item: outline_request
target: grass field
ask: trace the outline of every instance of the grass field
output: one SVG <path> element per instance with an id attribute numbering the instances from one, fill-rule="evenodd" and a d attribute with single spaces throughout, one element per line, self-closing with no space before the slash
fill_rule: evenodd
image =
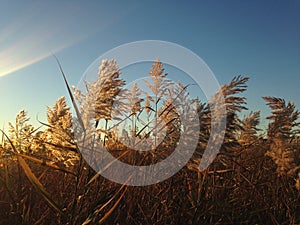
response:
<path id="1" fill-rule="evenodd" d="M 260 112 L 250 112 L 247 116 L 240 118 L 240 112 L 247 110 L 246 101 L 242 94 L 246 90 L 248 78 L 239 76 L 223 86 L 211 101 L 204 103 L 197 99 L 189 100 L 185 92 L 188 87 L 173 84 L 169 82 L 160 62 L 156 60 L 150 71 L 152 82 L 147 85 L 152 92 L 145 97 L 136 85 L 131 90 L 121 91 L 125 83 L 120 76 L 120 71 L 115 61 L 105 60 L 99 69 L 98 80 L 87 84 L 88 91 L 83 93 L 75 88 L 71 92 L 71 87 L 66 83 L 76 115 L 72 115 L 64 97 L 57 100 L 53 107 L 47 109 L 47 123 L 41 123 L 43 129 L 33 128 L 25 111 L 21 111 L 16 117 L 15 123 L 11 123 L 9 131 L 3 132 L 0 148 L 0 224 L 165 224 L 300 224 L 300 146 L 298 112 L 293 103 L 274 97 L 263 97 L 272 112 L 268 118 L 260 118 Z M 131 186 L 115 183 L 97 174 L 81 154 L 82 143 L 89 144 L 91 152 L 103 147 L 116 158 L 128 164 L 139 166 L 153 164 L 163 160 L 169 156 L 177 145 L 181 135 L 190 125 L 181 123 L 179 113 L 187 110 L 186 105 L 180 105 L 181 109 L 174 107 L 176 101 L 195 104 L 200 126 L 199 137 L 195 151 L 188 163 L 175 175 L 161 182 L 146 186 Z M 206 170 L 200 172 L 199 165 L 211 134 L 212 123 L 219 120 L 212 120 L 212 112 L 219 110 L 216 103 L 222 95 L 226 109 L 226 126 L 224 138 L 219 153 Z M 138 140 L 149 139 L 149 145 L 155 144 L 155 148 L 145 152 L 133 150 L 139 147 Z M 130 125 L 121 133 L 112 121 L 118 117 L 118 124 L 128 120 Z M 260 119 L 269 119 L 268 131 L 258 130 Z M 119 115 L 112 115 L 112 104 L 118 102 Z M 156 126 L 152 126 L 149 120 L 154 121 Z M 165 137 L 160 137 L 159 133 L 164 133 Z M 92 141 L 98 139 L 97 145 Z M 163 122 L 157 122 L 161 117 Z"/>

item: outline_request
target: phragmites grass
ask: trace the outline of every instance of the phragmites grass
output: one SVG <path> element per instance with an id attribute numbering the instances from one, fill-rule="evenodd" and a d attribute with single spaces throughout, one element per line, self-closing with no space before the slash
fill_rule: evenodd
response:
<path id="1" fill-rule="evenodd" d="M 119 68 L 115 60 L 103 60 L 98 73 L 97 80 L 90 82 L 86 81 L 86 93 L 83 93 L 74 86 L 73 87 L 75 93 L 75 97 L 80 105 L 81 112 L 81 116 L 85 122 L 86 127 L 90 126 L 92 119 L 96 124 L 95 126 L 97 127 L 100 120 L 103 119 L 107 121 L 111 119 L 111 115 L 113 104 L 117 95 L 120 93 L 121 87 L 125 84 L 124 80 L 119 78 L 120 74 Z"/>
<path id="2" fill-rule="evenodd" d="M 245 116 L 244 117 L 242 121 L 242 129 L 239 138 L 238 142 L 244 145 L 249 145 L 254 144 L 257 142 L 258 134 L 259 129 L 258 126 L 260 122 L 260 112 L 258 111 L 254 112 L 251 112 Z"/>
<path id="3" fill-rule="evenodd" d="M 213 97 L 206 102 L 190 96 L 188 91 L 190 86 L 170 81 L 162 63 L 157 59 L 150 68 L 149 79 L 144 81 L 148 89 L 140 89 L 138 82 L 127 89 L 116 60 L 102 60 L 95 81 L 86 81 L 86 90 L 80 90 L 74 87 L 72 92 L 62 68 L 59 64 L 75 112 L 73 116 L 64 96 L 59 98 L 52 107 L 47 107 L 47 122 L 41 122 L 43 129 L 35 128 L 24 110 L 17 115 L 15 123 L 10 123 L 8 133 L 2 132 L 0 147 L 0 224 L 66 224 L 70 225 L 85 224 L 188 224 L 192 225 L 203 224 L 300 224 L 300 152 L 298 112 L 294 104 L 281 98 L 263 97 L 272 111 L 267 133 L 259 129 L 260 119 L 260 111 L 250 112 L 240 119 L 240 113 L 247 110 L 246 98 L 241 95 L 246 91 L 248 78 L 241 76 L 234 77 L 229 83 L 222 86 Z M 195 141 L 197 146 L 194 154 L 186 166 L 173 176 L 159 183 L 147 186 L 136 187 L 117 184 L 103 177 L 92 168 L 103 159 L 96 153 L 100 148 L 104 149 L 116 159 L 135 166 L 142 166 L 154 164 L 163 160 L 170 156 L 183 138 L 182 155 L 189 143 Z M 205 151 L 209 142 L 222 145 L 220 151 Z M 204 159 L 208 164 L 204 171 L 199 171 L 199 163 Z M 85 161 L 84 154 L 92 156 L 89 164 Z M 81 152 L 83 145 L 87 152 Z M 141 151 L 146 146 L 148 151 Z"/>
<path id="4" fill-rule="evenodd" d="M 247 109 L 245 106 L 246 102 L 244 97 L 238 96 L 246 90 L 247 86 L 248 77 L 238 76 L 232 79 L 230 83 L 223 85 L 213 97 L 208 102 L 208 104 L 198 102 L 198 112 L 200 124 L 199 147 L 196 152 L 197 156 L 194 160 L 196 170 L 198 167 L 200 160 L 204 161 L 208 165 L 210 165 L 217 155 L 220 149 L 214 146 L 221 145 L 221 153 L 226 154 L 235 153 L 240 146 L 237 139 L 237 134 L 242 130 L 242 124 L 238 116 L 241 111 Z M 210 149 L 206 149 L 208 143 L 210 138 L 213 144 Z M 213 125 L 216 127 L 213 133 L 211 131 Z M 205 148 L 206 150 L 204 154 L 203 153 Z"/>
<path id="5" fill-rule="evenodd" d="M 70 111 L 70 107 L 67 106 L 65 97 L 61 97 L 54 104 L 53 108 L 47 106 L 47 118 L 48 122 L 46 131 L 42 135 L 42 142 L 46 145 L 44 149 L 47 149 L 47 156 L 55 162 L 60 162 L 64 163 L 64 165 L 68 167 L 74 165 L 79 159 L 77 149 L 75 144 L 74 135 L 72 129 L 72 117 Z"/>
<path id="6" fill-rule="evenodd" d="M 295 152 L 300 150 L 295 148 L 290 144 L 295 137 L 295 135 L 299 133 L 299 123 L 297 120 L 299 116 L 299 112 L 295 109 L 295 105 L 290 102 L 286 104 L 284 99 L 272 97 L 263 97 L 264 99 L 272 110 L 272 115 L 266 118 L 272 121 L 269 125 L 268 130 L 268 140 L 270 144 L 270 149 L 265 154 L 273 159 L 277 166 L 277 171 L 279 175 L 287 174 L 295 176 L 295 172 L 300 169 L 300 165 L 296 157 L 298 154 Z"/>
<path id="7" fill-rule="evenodd" d="M 34 127 L 30 124 L 28 123 L 29 119 L 26 112 L 22 109 L 16 117 L 15 124 L 9 123 L 9 130 L 10 138 L 13 142 L 14 145 L 19 153 L 24 153 L 28 152 L 32 150 L 31 146 L 33 138 L 32 134 L 34 130 Z"/>

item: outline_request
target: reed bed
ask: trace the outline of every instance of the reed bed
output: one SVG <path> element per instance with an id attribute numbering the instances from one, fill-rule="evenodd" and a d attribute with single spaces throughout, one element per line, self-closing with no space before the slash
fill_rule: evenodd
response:
<path id="1" fill-rule="evenodd" d="M 15 123 L 11 123 L 8 133 L 2 131 L 2 139 L 0 149 L 0 224 L 146 224 L 300 224 L 300 153 L 298 112 L 294 104 L 275 97 L 264 97 L 266 104 L 272 109 L 267 132 L 259 130 L 260 115 L 259 111 L 251 113 L 240 119 L 240 111 L 247 110 L 246 99 L 241 95 L 247 88 L 248 77 L 236 76 L 227 84 L 223 85 L 213 99 L 206 103 L 196 99 L 189 100 L 187 92 L 188 86 L 176 85 L 169 81 L 160 61 L 155 61 L 150 71 L 151 82 L 146 83 L 152 93 L 143 93 L 136 84 L 129 90 L 123 90 L 124 82 L 121 77 L 117 62 L 113 60 L 104 60 L 100 66 L 97 80 L 87 84 L 87 92 L 83 93 L 69 85 L 61 66 L 60 67 L 75 112 L 73 116 L 64 96 L 57 100 L 53 107 L 47 107 L 47 122 L 40 122 L 44 129 L 34 128 L 23 109 L 17 116 Z M 91 151 L 97 149 L 91 137 L 99 139 L 102 146 L 117 159 L 129 164 L 141 166 L 153 164 L 163 160 L 173 152 L 184 129 L 179 116 L 180 112 L 189 109 L 175 107 L 177 101 L 184 101 L 195 104 L 200 123 L 199 141 L 194 154 L 188 163 L 177 173 L 168 179 L 156 184 L 145 186 L 130 186 L 115 183 L 99 175 L 85 160 L 80 151 L 80 141 L 91 142 Z M 204 172 L 197 169 L 210 136 L 212 111 L 221 93 L 224 98 L 226 110 L 226 127 L 224 140 L 219 153 L 210 166 Z M 134 150 L 142 139 L 148 138 L 156 147 L 150 151 L 144 152 Z M 129 119 L 130 129 L 121 133 L 116 127 L 113 120 L 118 118 L 119 124 Z M 118 102 L 118 112 L 112 107 Z M 156 127 L 151 125 L 150 120 L 155 121 Z M 160 137 L 161 130 L 165 133 L 165 137 Z M 164 118 L 160 123 L 159 118 Z"/>

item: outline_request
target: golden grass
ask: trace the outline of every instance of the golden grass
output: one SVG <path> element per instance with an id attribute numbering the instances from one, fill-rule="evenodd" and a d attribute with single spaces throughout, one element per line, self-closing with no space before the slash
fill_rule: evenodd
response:
<path id="1" fill-rule="evenodd" d="M 198 109 L 201 127 L 197 149 L 188 164 L 171 178 L 156 184 L 148 186 L 135 187 L 117 184 L 104 178 L 95 172 L 84 160 L 81 156 L 73 136 L 75 131 L 70 125 L 69 109 L 62 98 L 57 101 L 53 108 L 48 107 L 48 120 L 47 129 L 39 134 L 36 130 L 29 135 L 22 131 L 21 127 L 30 127 L 25 113 L 18 114 L 18 129 L 12 129 L 10 138 L 4 131 L 0 151 L 0 224 L 150 224 L 300 224 L 300 170 L 300 148 L 298 132 L 298 113 L 292 103 L 287 103 L 282 99 L 269 97 L 265 98 L 272 110 L 268 132 L 265 137 L 258 134 L 259 112 L 251 113 L 242 120 L 238 116 L 238 112 L 245 109 L 245 99 L 239 95 L 246 89 L 247 78 L 238 76 L 221 88 L 227 108 L 227 124 L 224 142 L 218 156 L 205 171 L 199 172 L 198 166 L 209 137 L 211 114 L 209 105 L 199 102 Z M 106 127 L 103 131 L 106 136 L 105 146 L 118 160 L 137 165 L 149 165 L 164 159 L 172 152 L 180 134 L 180 121 L 178 121 L 178 112 L 170 102 L 160 107 L 159 103 L 162 92 L 157 92 L 156 86 L 167 86 L 161 63 L 156 62 L 152 69 L 153 84 L 149 84 L 155 91 L 156 100 L 148 98 L 145 108 L 140 105 L 142 99 L 136 98 L 140 102 L 136 109 L 164 117 L 167 136 L 155 151 L 137 152 L 122 144 L 118 136 Z M 78 118 L 77 122 L 84 134 L 88 133 L 88 128 L 82 118 L 82 108 L 78 107 L 61 67 L 61 71 Z M 140 133 L 135 129 L 134 135 L 152 135 L 146 122 L 145 128 Z M 135 110 L 134 116 L 134 121 L 138 121 L 138 114 Z M 59 152 L 61 158 L 55 157 L 54 151 Z M 31 142 L 22 139 L 30 137 Z M 25 151 L 24 146 L 30 150 Z"/>

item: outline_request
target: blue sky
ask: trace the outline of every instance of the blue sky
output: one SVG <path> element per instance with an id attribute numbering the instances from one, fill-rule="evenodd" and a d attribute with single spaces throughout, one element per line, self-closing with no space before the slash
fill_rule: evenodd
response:
<path id="1" fill-rule="evenodd" d="M 296 106 L 300 108 L 300 43 L 300 2 L 296 0 L 280 1 L 140 1 L 13 1 L 5 0 L 1 2 L 0 15 L 0 126 L 14 120 L 16 114 L 22 109 L 27 110 L 33 124 L 36 116 L 45 121 L 46 106 L 54 104 L 55 100 L 61 96 L 67 96 L 67 92 L 55 60 L 51 54 L 55 53 L 59 59 L 71 84 L 77 84 L 86 69 L 94 60 L 107 51 L 119 45 L 134 41 L 153 39 L 174 42 L 187 48 L 199 55 L 208 65 L 214 73 L 221 84 L 228 82 L 235 76 L 241 74 L 250 77 L 248 92 L 245 93 L 250 111 L 261 110 L 263 119 L 269 112 L 260 96 L 275 96 L 284 98 L 295 102 Z"/>

